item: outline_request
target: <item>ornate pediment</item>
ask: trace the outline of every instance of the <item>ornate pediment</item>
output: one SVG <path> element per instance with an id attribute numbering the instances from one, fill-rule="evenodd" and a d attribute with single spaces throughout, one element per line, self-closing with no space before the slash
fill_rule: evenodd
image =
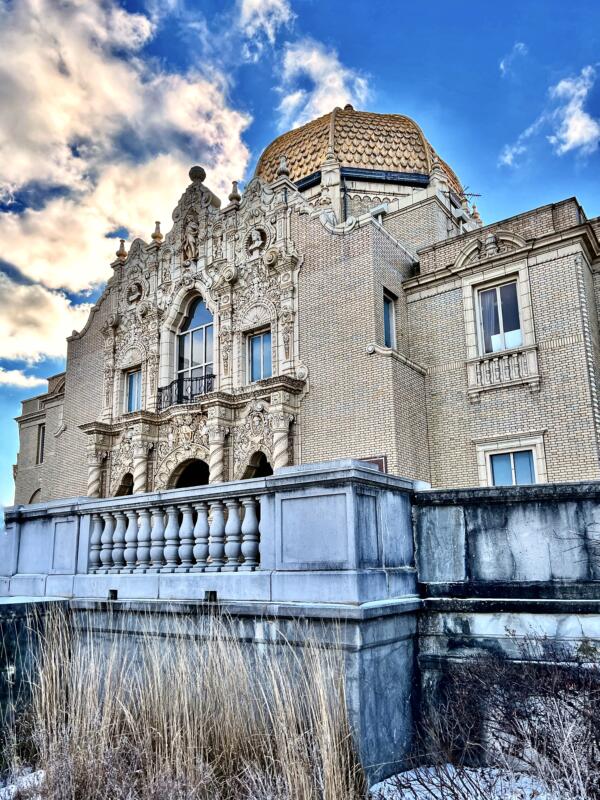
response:
<path id="1" fill-rule="evenodd" d="M 482 237 L 470 241 L 459 255 L 453 267 L 453 271 L 490 259 L 505 255 L 511 252 L 525 247 L 528 243 L 522 237 L 509 231 L 497 230 L 490 231 Z"/>

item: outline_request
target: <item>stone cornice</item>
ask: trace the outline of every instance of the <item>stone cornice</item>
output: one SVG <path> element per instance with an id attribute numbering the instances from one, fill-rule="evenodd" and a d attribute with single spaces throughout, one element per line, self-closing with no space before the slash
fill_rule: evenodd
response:
<path id="1" fill-rule="evenodd" d="M 430 287 L 456 277 L 478 272 L 497 266 L 525 259 L 529 260 L 534 253 L 542 253 L 553 248 L 563 247 L 569 244 L 579 243 L 586 254 L 590 263 L 600 257 L 600 253 L 595 236 L 591 238 L 590 233 L 592 229 L 588 223 L 558 233 L 553 232 L 537 238 L 526 245 L 494 256 L 469 263 L 456 270 L 453 265 L 442 267 L 436 270 L 409 278 L 403 282 L 403 288 L 408 293 Z"/>

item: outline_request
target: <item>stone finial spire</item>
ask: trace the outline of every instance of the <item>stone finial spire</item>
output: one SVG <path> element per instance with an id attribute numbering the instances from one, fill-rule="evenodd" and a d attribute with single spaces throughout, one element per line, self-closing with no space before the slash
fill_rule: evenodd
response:
<path id="1" fill-rule="evenodd" d="M 241 200 L 241 196 L 238 189 L 238 181 L 232 181 L 232 190 L 228 198 L 231 203 L 239 203 Z"/>
<path id="2" fill-rule="evenodd" d="M 206 172 L 203 167 L 196 165 L 192 166 L 189 172 L 189 176 L 190 180 L 194 183 L 203 183 L 206 177 Z"/>
<path id="3" fill-rule="evenodd" d="M 289 169 L 286 156 L 281 154 L 277 171 L 277 176 L 279 177 L 284 176 L 289 177 L 290 172 Z"/>
<path id="4" fill-rule="evenodd" d="M 477 204 L 473 204 L 472 209 L 472 216 L 475 221 L 478 225 L 482 225 L 482 221 L 476 205 Z"/>
<path id="5" fill-rule="evenodd" d="M 127 257 L 127 252 L 125 248 L 125 239 L 121 238 L 120 241 L 120 246 L 116 253 L 117 258 L 121 261 L 124 261 Z"/>
<path id="6" fill-rule="evenodd" d="M 155 221 L 155 229 L 151 236 L 152 240 L 157 243 L 161 243 L 164 237 L 161 232 L 160 227 L 160 221 Z"/>

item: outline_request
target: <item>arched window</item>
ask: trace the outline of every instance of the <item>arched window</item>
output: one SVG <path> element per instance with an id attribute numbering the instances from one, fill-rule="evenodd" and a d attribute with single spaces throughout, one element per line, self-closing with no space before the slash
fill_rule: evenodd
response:
<path id="1" fill-rule="evenodd" d="M 188 315 L 181 328 L 178 339 L 177 385 L 180 398 L 177 402 L 189 402 L 197 396 L 212 391 L 214 382 L 213 341 L 213 316 L 202 299 L 198 298 L 191 306 Z"/>

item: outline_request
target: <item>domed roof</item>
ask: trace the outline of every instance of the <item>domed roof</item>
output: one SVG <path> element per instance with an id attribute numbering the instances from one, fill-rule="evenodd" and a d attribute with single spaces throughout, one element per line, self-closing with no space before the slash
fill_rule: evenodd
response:
<path id="1" fill-rule="evenodd" d="M 319 171 L 329 152 L 333 151 L 341 167 L 346 167 L 418 175 L 429 177 L 436 158 L 447 177 L 453 190 L 461 194 L 462 188 L 457 177 L 450 167 L 438 157 L 416 122 L 408 117 L 394 114 L 379 114 L 355 110 L 350 104 L 309 122 L 280 136 L 267 146 L 258 162 L 255 174 L 268 182 L 275 180 L 281 157 L 285 155 L 291 181 L 296 182 Z"/>

